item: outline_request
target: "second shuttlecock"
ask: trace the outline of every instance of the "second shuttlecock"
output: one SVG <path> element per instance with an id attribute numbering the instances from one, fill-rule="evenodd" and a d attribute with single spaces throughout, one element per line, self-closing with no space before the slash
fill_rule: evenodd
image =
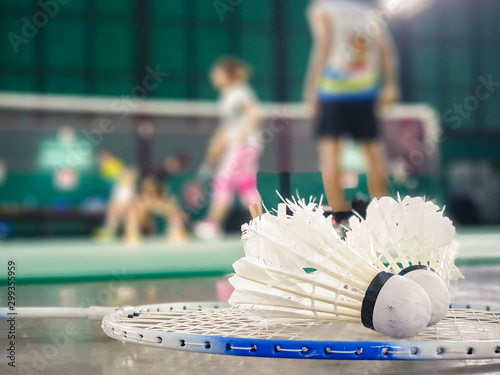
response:
<path id="1" fill-rule="evenodd" d="M 458 252 L 458 246 L 454 239 L 455 229 L 450 219 L 443 215 L 443 211 L 435 204 L 420 197 L 411 197 L 407 196 L 403 199 L 387 197 L 373 200 L 368 206 L 365 220 L 354 217 L 349 222 L 351 229 L 346 236 L 346 242 L 367 258 L 372 259 L 373 263 L 380 269 L 395 273 L 415 281 L 425 289 L 430 298 L 432 306 L 432 316 L 429 324 L 433 325 L 440 321 L 447 313 L 450 301 L 449 282 L 463 277 L 454 262 Z"/>

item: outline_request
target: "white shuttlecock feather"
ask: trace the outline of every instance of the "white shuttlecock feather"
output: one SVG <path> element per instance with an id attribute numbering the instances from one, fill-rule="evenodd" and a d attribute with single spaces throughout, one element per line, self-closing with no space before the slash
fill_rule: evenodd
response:
<path id="1" fill-rule="evenodd" d="M 386 335 L 394 337 L 410 337 L 415 335 L 429 323 L 431 310 L 429 297 L 419 285 L 407 279 L 381 271 L 341 239 L 332 227 L 330 218 L 324 218 L 322 209 L 312 202 L 306 204 L 303 200 L 286 202 L 293 215 L 287 216 L 283 204 L 279 207 L 277 216 L 268 212 L 242 227 L 245 256 L 233 265 L 235 273 L 229 280 L 235 289 L 229 301 L 233 306 L 246 309 L 253 314 L 267 321 L 275 321 L 296 319 L 303 320 L 312 319 L 324 321 L 349 322 L 361 322 L 366 326 Z"/>
<path id="2" fill-rule="evenodd" d="M 458 244 L 454 241 L 455 229 L 452 223 L 434 203 L 419 197 L 412 198 L 408 196 L 402 199 L 398 196 L 398 200 L 388 197 L 372 200 L 367 209 L 366 221 L 353 216 L 349 222 L 351 230 L 347 232 L 346 241 L 359 252 L 372 259 L 374 264 L 379 268 L 407 277 L 416 282 L 424 288 L 430 297 L 433 311 L 430 324 L 435 324 L 443 318 L 447 313 L 450 300 L 450 294 L 447 285 L 450 280 L 455 280 L 463 277 L 454 262 L 458 251 Z"/>
<path id="3" fill-rule="evenodd" d="M 458 253 L 458 245 L 455 240 L 455 229 L 450 219 L 444 216 L 442 210 L 435 204 L 420 197 L 408 197 L 396 200 L 390 197 L 384 197 L 378 200 L 374 199 L 368 206 L 365 221 L 353 216 L 349 222 L 351 229 L 346 235 L 346 242 L 360 252 L 368 255 L 374 259 L 377 266 L 382 269 L 386 268 L 396 274 L 413 265 L 424 265 L 430 267 L 446 282 L 463 278 L 461 273 L 455 265 L 455 260 Z"/>

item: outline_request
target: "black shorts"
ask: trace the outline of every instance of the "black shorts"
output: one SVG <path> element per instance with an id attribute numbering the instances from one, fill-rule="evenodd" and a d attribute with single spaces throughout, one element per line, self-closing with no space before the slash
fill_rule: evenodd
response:
<path id="1" fill-rule="evenodd" d="M 319 107 L 319 111 L 316 123 L 316 134 L 318 138 L 331 137 L 338 138 L 344 136 L 349 136 L 358 141 L 369 140 L 375 140 L 379 137 L 378 124 L 375 115 L 375 101 L 371 99 L 370 100 L 349 102 L 331 101 L 320 102 Z"/>

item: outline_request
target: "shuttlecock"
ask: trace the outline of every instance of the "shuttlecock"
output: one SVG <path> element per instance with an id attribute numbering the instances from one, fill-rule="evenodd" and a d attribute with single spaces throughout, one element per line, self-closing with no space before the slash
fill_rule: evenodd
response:
<path id="1" fill-rule="evenodd" d="M 229 280 L 235 289 L 229 301 L 233 306 L 244 309 L 266 321 L 312 320 L 360 323 L 382 334 L 396 338 L 413 337 L 428 325 L 431 314 L 430 299 L 422 287 L 409 279 L 380 270 L 341 239 L 332 227 L 331 220 L 324 217 L 322 209 L 312 201 L 307 204 L 302 200 L 287 201 L 287 205 L 292 214 L 288 216 L 284 204 L 279 206 L 277 216 L 268 212 L 242 227 L 245 256 L 233 264 L 235 273 Z"/>
<path id="2" fill-rule="evenodd" d="M 440 321 L 447 313 L 450 301 L 450 293 L 447 285 L 450 280 L 455 280 L 463 277 L 454 263 L 458 250 L 458 245 L 454 241 L 455 229 L 450 219 L 444 216 L 438 206 L 431 202 L 419 197 L 412 198 L 408 196 L 403 199 L 395 199 L 388 197 L 373 200 L 368 207 L 365 221 L 356 217 L 352 217 L 349 222 L 351 229 L 346 235 L 346 242 L 360 253 L 371 259 L 378 268 L 401 275 L 414 281 L 423 287 L 430 297 L 432 308 L 432 315 L 429 324 L 433 325 Z"/>

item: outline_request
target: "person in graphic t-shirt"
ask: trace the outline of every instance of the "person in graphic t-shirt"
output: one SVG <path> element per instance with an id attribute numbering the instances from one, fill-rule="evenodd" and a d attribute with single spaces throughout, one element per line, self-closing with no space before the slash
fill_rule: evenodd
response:
<path id="1" fill-rule="evenodd" d="M 387 195 L 388 188 L 386 180 L 384 159 L 378 140 L 379 134 L 375 112 L 376 108 L 391 105 L 398 98 L 397 65 L 393 45 L 387 28 L 368 5 L 354 1 L 338 0 L 312 0 L 308 12 L 309 21 L 313 36 L 314 42 L 304 89 L 304 99 L 315 119 L 320 163 L 326 197 L 337 222 L 347 219 L 352 208 L 351 204 L 346 201 L 344 188 L 341 183 L 340 152 L 342 137 L 349 136 L 359 143 L 366 156 L 368 168 L 367 172 L 369 189 L 372 198 Z"/>

